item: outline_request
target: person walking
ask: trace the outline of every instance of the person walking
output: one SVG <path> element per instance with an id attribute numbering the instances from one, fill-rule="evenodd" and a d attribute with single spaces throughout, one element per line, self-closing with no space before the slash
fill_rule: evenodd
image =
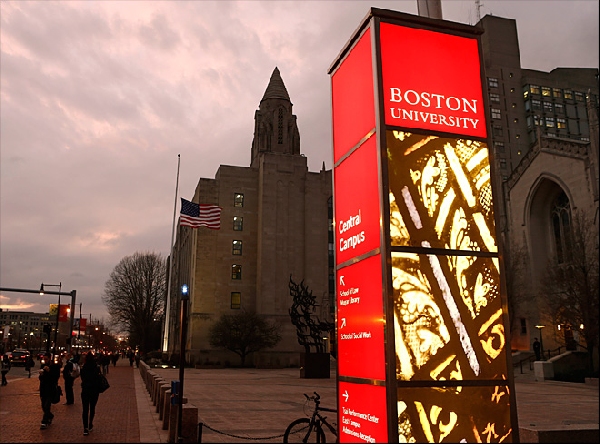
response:
<path id="1" fill-rule="evenodd" d="M 95 410 L 99 395 L 98 385 L 101 372 L 94 355 L 91 351 L 86 354 L 84 363 L 80 370 L 81 382 L 81 395 L 83 410 L 82 417 L 84 430 L 83 435 L 89 435 L 89 432 L 93 430 L 93 422 L 95 415 Z"/>
<path id="2" fill-rule="evenodd" d="M 535 338 L 533 344 L 533 349 L 535 354 L 536 360 L 536 361 L 540 361 L 541 359 L 541 345 L 538 339 L 539 338 Z"/>
<path id="3" fill-rule="evenodd" d="M 1 385 L 5 387 L 8 383 L 6 376 L 9 371 L 10 371 L 11 365 L 10 360 L 6 354 L 5 353 L 2 357 L 1 364 L 1 371 L 2 381 Z"/>
<path id="4" fill-rule="evenodd" d="M 40 429 L 46 429 L 52 422 L 54 415 L 51 411 L 52 401 L 56 393 L 57 388 L 60 376 L 60 366 L 58 356 L 56 356 L 53 360 L 50 352 L 46 352 L 44 358 L 44 365 L 40 371 L 39 380 L 40 381 L 39 388 L 42 409 L 43 411 L 43 415 Z"/>
<path id="5" fill-rule="evenodd" d="M 26 371 L 28 371 L 28 378 L 32 377 L 31 376 L 31 369 L 35 367 L 35 363 L 31 355 L 29 355 L 26 362 Z"/>
<path id="6" fill-rule="evenodd" d="M 76 377 L 74 372 L 76 363 L 76 359 L 69 352 L 66 357 L 67 361 L 64 367 L 62 372 L 64 381 L 66 403 L 65 401 L 64 405 L 74 405 L 74 395 L 73 388 Z"/>

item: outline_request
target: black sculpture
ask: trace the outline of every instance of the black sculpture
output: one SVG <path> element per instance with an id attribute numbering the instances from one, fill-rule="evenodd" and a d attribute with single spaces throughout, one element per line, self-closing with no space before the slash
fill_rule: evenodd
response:
<path id="1" fill-rule="evenodd" d="M 299 284 L 294 283 L 290 274 L 289 287 L 293 302 L 289 312 L 291 319 L 297 330 L 297 335 L 299 344 L 304 347 L 306 353 L 311 353 L 311 346 L 315 353 L 326 353 L 326 345 L 324 339 L 324 332 L 328 333 L 334 329 L 334 323 L 320 320 L 315 314 L 315 308 L 317 305 L 316 298 L 304 283 L 303 279 Z"/>

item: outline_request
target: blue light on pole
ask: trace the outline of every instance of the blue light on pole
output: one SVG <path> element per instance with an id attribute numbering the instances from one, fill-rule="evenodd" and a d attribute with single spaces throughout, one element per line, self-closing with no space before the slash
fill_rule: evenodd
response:
<path id="1" fill-rule="evenodd" d="M 183 299 L 188 297 L 188 287 L 185 283 L 183 286 L 182 284 L 181 291 Z"/>

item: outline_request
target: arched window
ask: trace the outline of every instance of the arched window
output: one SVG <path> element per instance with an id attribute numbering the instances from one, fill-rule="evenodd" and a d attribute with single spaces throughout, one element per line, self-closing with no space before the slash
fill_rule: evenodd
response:
<path id="1" fill-rule="evenodd" d="M 571 244 L 572 235 L 571 230 L 571 218 L 569 200 L 563 190 L 555 199 L 551 207 L 551 216 L 554 239 L 556 258 L 558 264 L 566 263 L 571 261 L 571 255 L 572 251 Z"/>

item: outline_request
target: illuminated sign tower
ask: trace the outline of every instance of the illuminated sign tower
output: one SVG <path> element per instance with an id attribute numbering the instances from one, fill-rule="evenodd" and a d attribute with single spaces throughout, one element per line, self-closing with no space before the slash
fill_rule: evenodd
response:
<path id="1" fill-rule="evenodd" d="M 505 298 L 501 292 L 502 264 L 496 236 L 488 143 L 488 130 L 481 58 L 480 28 L 373 8 L 330 68 L 332 96 L 338 363 L 338 418 L 340 442 L 518 442 L 518 435 Z"/>

